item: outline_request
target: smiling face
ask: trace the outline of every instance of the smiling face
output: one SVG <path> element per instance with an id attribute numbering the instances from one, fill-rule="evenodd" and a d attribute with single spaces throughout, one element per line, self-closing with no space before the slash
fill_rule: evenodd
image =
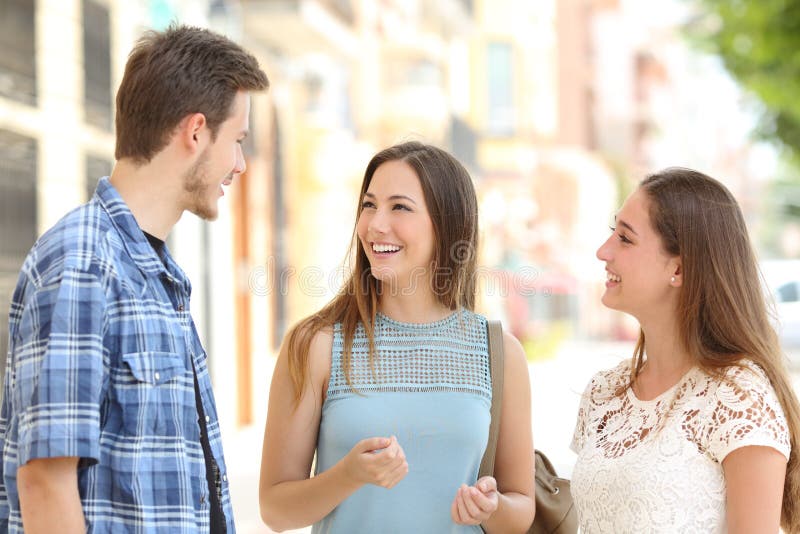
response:
<path id="1" fill-rule="evenodd" d="M 242 151 L 241 142 L 247 135 L 249 127 L 249 111 L 250 105 L 249 94 L 240 90 L 233 100 L 230 117 L 218 127 L 216 139 L 204 149 L 193 166 L 187 171 L 183 178 L 183 190 L 185 194 L 184 209 L 193 213 L 206 220 L 215 220 L 218 215 L 218 199 L 224 195 L 222 186 L 230 185 L 234 178 L 244 172 L 246 167 Z"/>
<path id="2" fill-rule="evenodd" d="M 383 163 L 375 171 L 362 201 L 362 207 L 357 224 L 357 234 L 370 265 L 371 274 L 393 291 L 410 292 L 422 287 L 430 288 L 430 270 L 434 254 L 435 238 L 433 225 L 426 204 L 419 178 L 413 169 L 403 161 L 396 160 Z"/>
<path id="3" fill-rule="evenodd" d="M 602 297 L 603 304 L 610 308 L 631 314 L 641 322 L 650 317 L 658 317 L 665 313 L 674 313 L 678 293 L 675 289 L 681 285 L 680 257 L 669 255 L 664 251 L 661 238 L 652 227 L 649 214 L 650 201 L 643 189 L 637 189 L 625 202 L 616 217 L 616 223 L 612 234 L 597 251 L 597 258 L 606 263 L 607 278 L 606 289 Z"/>

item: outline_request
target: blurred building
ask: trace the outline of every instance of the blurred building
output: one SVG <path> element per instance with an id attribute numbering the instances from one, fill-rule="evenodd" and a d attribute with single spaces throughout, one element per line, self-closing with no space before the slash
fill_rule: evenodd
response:
<path id="1" fill-rule="evenodd" d="M 2 0 L 0 4 L 0 302 L 0 343 L 3 347 L 1 359 L 6 360 L 8 305 L 23 260 L 37 236 L 72 208 L 85 201 L 98 176 L 109 173 L 113 159 L 112 114 L 112 72 L 116 65 L 112 45 L 111 17 L 108 4 L 90 1 Z"/>
<path id="2" fill-rule="evenodd" d="M 90 196 L 98 177 L 109 173 L 113 164 L 113 98 L 130 48 L 144 28 L 162 28 L 173 20 L 214 28 L 242 43 L 257 56 L 273 83 L 269 94 L 254 97 L 247 149 L 248 170 L 222 202 L 219 220 L 211 224 L 186 216 L 170 236 L 169 247 L 194 282 L 193 313 L 210 356 L 211 373 L 220 394 L 220 415 L 239 426 L 262 420 L 267 406 L 262 393 L 286 328 L 327 301 L 340 288 L 358 200 L 356 194 L 367 161 L 380 147 L 415 138 L 449 148 L 473 173 L 481 207 L 481 310 L 501 318 L 522 340 L 537 340 L 559 325 L 561 335 L 602 336 L 626 329 L 599 305 L 604 269 L 593 253 L 608 235 L 607 224 L 624 195 L 645 172 L 669 164 L 692 165 L 727 180 L 751 214 L 759 183 L 754 149 L 744 135 L 747 118 L 730 112 L 742 98 L 709 60 L 692 55 L 678 30 L 684 14 L 675 2 L 660 3 L 658 9 L 632 0 L 153 0 L 0 0 L 0 301 L 7 303 L 23 258 L 38 234 Z M 0 307 L 0 343 L 6 346 L 7 304 Z"/>
<path id="3" fill-rule="evenodd" d="M 248 0 L 241 2 L 242 42 L 266 65 L 272 84 L 270 147 L 258 146 L 244 188 L 255 175 L 269 174 L 267 195 L 249 196 L 247 208 L 239 211 L 243 229 L 252 227 L 246 220 L 264 219 L 265 231 L 247 237 L 248 252 L 241 254 L 240 274 L 250 276 L 247 291 L 239 293 L 239 339 L 247 339 L 250 346 L 240 352 L 240 369 L 249 369 L 252 405 L 255 411 L 239 422 L 262 421 L 267 409 L 262 388 L 275 360 L 265 356 L 275 354 L 288 326 L 326 303 L 339 289 L 345 276 L 358 199 L 357 194 L 366 164 L 375 152 L 388 145 L 413 138 L 448 147 L 456 114 L 451 104 L 454 55 L 462 54 L 460 65 L 467 61 L 464 36 L 471 26 L 471 5 L 463 0 L 432 1 L 290 1 Z"/>
<path id="4" fill-rule="evenodd" d="M 723 181 L 737 197 L 750 224 L 758 224 L 758 213 L 764 208 L 759 203 L 764 184 L 773 177 L 776 157 L 773 150 L 751 137 L 757 118 L 757 106 L 726 72 L 719 58 L 698 52 L 686 38 L 686 26 L 692 19 L 697 5 L 672 0 L 658 3 L 644 3 L 633 0 L 592 0 L 591 32 L 596 76 L 593 81 L 596 105 L 592 111 L 598 150 L 625 170 L 631 183 L 638 181 L 647 173 L 669 166 L 685 166 L 695 168 Z"/>
<path id="5" fill-rule="evenodd" d="M 616 185 L 608 166 L 594 151 L 591 49 L 587 3 L 579 0 L 550 0 L 531 2 L 477 0 L 475 4 L 475 28 L 470 45 L 470 110 L 468 122 L 475 131 L 482 221 L 485 235 L 484 262 L 495 271 L 487 276 L 486 305 L 494 313 L 506 317 L 506 323 L 523 342 L 547 336 L 555 323 L 565 327 L 562 335 L 590 335 L 604 330 L 592 322 L 599 301 L 595 295 L 603 280 L 602 266 L 593 260 L 592 250 L 605 239 L 605 225 L 617 199 Z"/>
<path id="6" fill-rule="evenodd" d="M 168 1 L 128 2 L 120 0 L 0 0 L 0 195 L 0 344 L 7 346 L 7 307 L 23 259 L 39 234 L 92 195 L 98 178 L 110 174 L 114 162 L 113 99 L 130 49 L 142 31 L 148 28 L 163 28 L 173 20 L 201 26 L 219 26 L 222 32 L 238 26 L 236 4 L 217 1 Z M 271 220 L 252 225 L 235 217 L 246 198 L 239 194 L 233 203 L 221 202 L 220 220 L 212 225 L 186 216 L 171 234 L 167 244 L 193 281 L 192 311 L 210 357 L 212 377 L 219 388 L 234 392 L 251 377 L 242 375 L 238 365 L 241 337 L 235 334 L 239 325 L 236 295 L 243 284 L 247 292 L 247 273 L 239 274 L 247 231 L 263 235 L 272 227 Z M 249 146 L 248 159 L 263 171 L 271 133 L 269 96 L 258 96 L 253 102 L 254 139 L 264 147 Z M 220 416 L 229 422 L 246 415 L 251 400 L 221 394 L 219 401 Z M 266 171 L 248 185 L 253 192 L 269 195 L 271 173 Z"/>
<path id="7" fill-rule="evenodd" d="M 751 121 L 739 92 L 714 59 L 692 53 L 679 31 L 687 9 L 675 0 L 654 3 L 631 0 L 197 0 L 0 0 L 0 346 L 6 347 L 8 304 L 22 261 L 38 235 L 90 196 L 99 177 L 110 173 L 114 163 L 113 100 L 129 50 L 145 28 L 163 28 L 174 20 L 226 33 L 256 55 L 271 80 L 270 92 L 254 96 L 245 151 L 248 169 L 220 203 L 220 219 L 209 224 L 187 215 L 172 232 L 167 245 L 193 282 L 192 312 L 208 352 L 221 421 L 230 441 L 258 439 L 267 406 L 266 392 L 278 348 L 288 327 L 329 300 L 343 282 L 362 175 L 369 159 L 379 149 L 404 140 L 420 140 L 448 148 L 471 172 L 480 199 L 480 311 L 503 320 L 535 357 L 565 337 L 627 337 L 635 332 L 622 316 L 600 306 L 605 271 L 593 253 L 608 236 L 608 224 L 625 195 L 645 173 L 667 165 L 690 165 L 722 179 L 735 191 L 752 223 L 758 208 L 756 198 L 769 169 L 746 134 Z M 241 531 L 262 531 L 255 499 L 236 501 Z M 230 458 L 234 471 L 251 474 L 257 443 L 244 459 Z M 244 478 L 251 492 L 258 482 Z"/>
<path id="8" fill-rule="evenodd" d="M 276 351 L 289 324 L 323 304 L 339 287 L 357 203 L 355 196 L 365 164 L 374 152 L 390 143 L 415 138 L 449 147 L 452 130 L 469 146 L 469 131 L 450 103 L 454 86 L 465 92 L 467 52 L 465 35 L 471 27 L 471 3 L 462 0 L 405 2 L 393 1 L 150 0 L 136 3 L 119 0 L 0 0 L 0 152 L 0 233 L 0 299 L 7 303 L 24 257 L 38 235 L 90 196 L 99 177 L 110 173 L 113 166 L 113 97 L 131 46 L 145 28 L 163 28 L 173 20 L 213 28 L 241 42 L 258 57 L 273 83 L 269 94 L 254 97 L 247 149 L 248 171 L 220 204 L 220 219 L 211 224 L 186 216 L 171 234 L 167 245 L 193 281 L 192 311 L 209 354 L 212 377 L 218 391 L 231 392 L 218 398 L 220 417 L 243 426 L 263 417 L 266 405 L 263 391 Z M 7 304 L 0 308 L 0 343 L 7 344 Z M 461 80 L 456 85 L 452 58 L 460 55 Z"/>
<path id="9" fill-rule="evenodd" d="M 686 25 L 692 20 L 697 4 L 672 0 L 661 2 L 640 2 L 636 0 L 591 0 L 583 3 L 589 14 L 589 35 L 592 106 L 589 111 L 594 149 L 615 171 L 620 197 L 618 203 L 649 173 L 671 166 L 689 167 L 713 176 L 726 184 L 740 203 L 753 238 L 757 239 L 765 210 L 763 191 L 775 173 L 777 158 L 774 148 L 755 140 L 752 135 L 757 119 L 757 106 L 726 72 L 719 58 L 698 52 L 686 37 Z M 619 336 L 633 336 L 638 330 L 634 320 L 621 314 L 613 314 L 613 330 Z"/>
<path id="10" fill-rule="evenodd" d="M 558 319 L 581 331 L 578 307 L 593 300 L 580 294 L 583 280 L 598 278 L 586 265 L 582 249 L 598 240 L 593 221 L 604 220 L 616 195 L 606 167 L 592 153 L 586 13 L 580 1 L 521 2 L 473 0 L 297 0 L 152 0 L 136 3 L 119 0 L 0 0 L 3 46 L 0 50 L 0 179 L 1 197 L 0 298 L 7 303 L 24 255 L 39 234 L 91 195 L 98 177 L 109 174 L 113 165 L 113 99 L 130 47 L 145 28 L 164 28 L 172 20 L 209 27 L 235 38 L 256 54 L 272 81 L 271 91 L 254 99 L 247 147 L 248 170 L 221 204 L 220 220 L 210 224 L 186 216 L 171 234 L 168 246 L 194 282 L 193 313 L 210 356 L 212 376 L 219 390 L 236 393 L 220 397 L 220 414 L 242 425 L 262 419 L 266 406 L 261 394 L 276 351 L 288 326 L 329 299 L 340 286 L 357 203 L 355 196 L 366 162 L 379 148 L 412 138 L 449 148 L 472 172 L 482 203 L 484 278 L 512 279 L 482 303 L 487 312 L 513 320 L 513 330 L 525 338 Z M 7 306 L 2 306 L 0 335 L 5 335 Z"/>

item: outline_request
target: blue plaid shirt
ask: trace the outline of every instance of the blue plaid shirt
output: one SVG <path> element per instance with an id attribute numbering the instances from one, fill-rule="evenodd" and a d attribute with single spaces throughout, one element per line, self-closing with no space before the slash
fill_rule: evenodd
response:
<path id="1" fill-rule="evenodd" d="M 213 454 L 219 468 L 218 489 L 229 533 L 235 532 L 217 415 L 205 355 L 189 312 L 190 282 L 166 251 L 162 262 L 146 239 L 133 216 L 113 186 L 104 177 L 90 202 L 67 215 L 35 244 L 24 263 L 12 301 L 9 318 L 9 346 L 0 420 L 0 447 L 4 456 L 0 470 L 0 532 L 23 532 L 17 484 L 17 469 L 33 458 L 79 456 L 78 485 L 88 532 L 141 533 L 159 532 L 182 533 L 209 532 L 209 488 L 200 438 L 191 357 L 195 366 Z"/>

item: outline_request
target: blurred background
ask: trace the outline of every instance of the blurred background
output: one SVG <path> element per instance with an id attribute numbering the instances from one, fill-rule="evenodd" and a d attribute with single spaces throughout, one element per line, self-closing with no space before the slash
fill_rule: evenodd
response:
<path id="1" fill-rule="evenodd" d="M 605 268 L 593 255 L 623 199 L 647 173 L 672 165 L 694 167 L 725 182 L 741 203 L 760 257 L 787 356 L 800 367 L 800 107 L 800 0 L 659 0 L 97 0 L 0 0 L 0 346 L 6 346 L 8 304 L 22 260 L 38 235 L 92 195 L 97 179 L 113 169 L 113 98 L 133 42 L 147 28 L 162 29 L 173 21 L 211 28 L 236 40 L 256 55 L 273 85 L 267 94 L 254 96 L 246 149 L 248 170 L 221 202 L 221 218 L 212 225 L 186 216 L 171 234 L 167 244 L 193 281 L 192 312 L 209 353 L 240 532 L 269 532 L 258 520 L 257 488 L 260 448 L 271 372 L 285 329 L 326 302 L 338 290 L 354 223 L 358 189 L 367 161 L 377 150 L 399 141 L 418 140 L 448 148 L 470 171 L 479 195 L 482 243 L 480 252 L 481 312 L 500 320 L 523 342 L 531 362 L 535 440 L 567 477 L 575 457 L 568 449 L 580 393 L 593 373 L 631 355 L 636 323 L 600 306 Z"/>

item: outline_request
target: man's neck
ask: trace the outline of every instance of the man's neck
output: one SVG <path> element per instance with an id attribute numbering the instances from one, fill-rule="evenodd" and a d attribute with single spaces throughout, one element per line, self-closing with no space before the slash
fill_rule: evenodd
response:
<path id="1" fill-rule="evenodd" d="M 127 159 L 118 160 L 110 177 L 110 181 L 127 205 L 142 230 L 162 240 L 166 240 L 168 234 L 180 218 L 183 210 L 179 202 L 181 191 L 181 186 L 177 171 L 161 164 L 155 158 L 152 162 L 138 166 Z"/>

